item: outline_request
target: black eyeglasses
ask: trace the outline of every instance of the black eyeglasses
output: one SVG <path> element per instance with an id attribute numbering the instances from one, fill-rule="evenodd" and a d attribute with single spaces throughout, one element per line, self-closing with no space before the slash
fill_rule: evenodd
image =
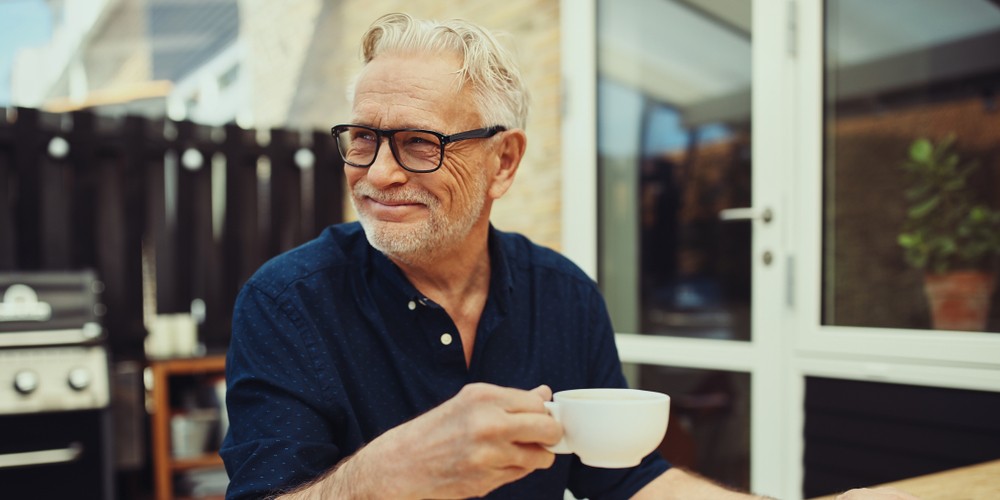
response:
<path id="1" fill-rule="evenodd" d="M 432 131 L 417 129 L 403 129 L 383 130 L 359 125 L 343 124 L 332 127 L 331 132 L 337 142 L 339 151 L 345 163 L 354 167 L 367 168 L 374 163 L 383 138 L 388 138 L 391 151 L 398 164 L 406 170 L 417 173 L 428 173 L 438 170 L 443 162 L 445 145 L 450 143 L 473 139 L 489 138 L 507 129 L 502 126 L 483 128 L 447 135 Z"/>

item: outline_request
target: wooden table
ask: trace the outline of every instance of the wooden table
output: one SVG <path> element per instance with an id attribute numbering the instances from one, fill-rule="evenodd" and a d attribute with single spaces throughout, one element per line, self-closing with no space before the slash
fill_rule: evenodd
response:
<path id="1" fill-rule="evenodd" d="M 896 481 L 878 486 L 890 486 L 916 496 L 922 500 L 975 500 L 1000 499 L 1000 459 L 989 462 L 968 466 L 912 478 Z M 813 500 L 833 500 L 837 495 L 832 495 L 817 498 Z"/>

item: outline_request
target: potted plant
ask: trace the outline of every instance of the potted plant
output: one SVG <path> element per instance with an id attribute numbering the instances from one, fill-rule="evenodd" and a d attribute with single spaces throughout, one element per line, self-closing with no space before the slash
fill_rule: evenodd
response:
<path id="1" fill-rule="evenodd" d="M 897 242 L 903 247 L 906 261 L 914 267 L 924 271 L 925 291 L 929 300 L 933 327 L 937 329 L 981 331 L 985 329 L 989 306 L 997 282 L 997 262 L 1000 255 L 1000 211 L 988 205 L 971 176 L 981 167 L 977 161 L 964 161 L 954 149 L 955 135 L 950 135 L 936 143 L 926 138 L 917 139 L 910 146 L 907 160 L 902 164 L 912 182 L 905 193 L 909 203 L 905 221 Z"/>

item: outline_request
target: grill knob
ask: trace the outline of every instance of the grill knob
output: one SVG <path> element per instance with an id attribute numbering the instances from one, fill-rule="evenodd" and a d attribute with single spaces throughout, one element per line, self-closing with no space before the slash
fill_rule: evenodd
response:
<path id="1" fill-rule="evenodd" d="M 92 378 L 90 372 L 85 368 L 73 368 L 68 375 L 68 385 L 73 389 L 77 391 L 81 391 L 87 388 L 91 384 Z"/>
<path id="2" fill-rule="evenodd" d="M 24 395 L 28 395 L 36 390 L 39 384 L 39 377 L 34 371 L 28 370 L 23 370 L 16 373 L 14 379 L 14 387 L 17 392 Z"/>

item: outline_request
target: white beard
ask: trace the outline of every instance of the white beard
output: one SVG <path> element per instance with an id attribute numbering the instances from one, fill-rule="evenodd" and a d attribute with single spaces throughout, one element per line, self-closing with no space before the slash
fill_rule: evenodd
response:
<path id="1" fill-rule="evenodd" d="M 468 206 L 460 207 L 460 212 L 454 216 L 442 212 L 440 201 L 425 191 L 417 189 L 401 188 L 389 191 L 379 191 L 363 180 L 359 180 L 352 188 L 351 200 L 370 245 L 386 255 L 412 264 L 432 261 L 437 253 L 443 249 L 453 248 L 468 236 L 485 207 L 486 194 L 488 187 L 485 175 L 474 176 L 474 184 L 471 191 L 473 197 Z M 380 221 L 361 210 L 359 201 L 365 197 L 380 201 L 405 201 L 423 204 L 428 208 L 428 218 L 414 223 L 401 223 Z"/>

